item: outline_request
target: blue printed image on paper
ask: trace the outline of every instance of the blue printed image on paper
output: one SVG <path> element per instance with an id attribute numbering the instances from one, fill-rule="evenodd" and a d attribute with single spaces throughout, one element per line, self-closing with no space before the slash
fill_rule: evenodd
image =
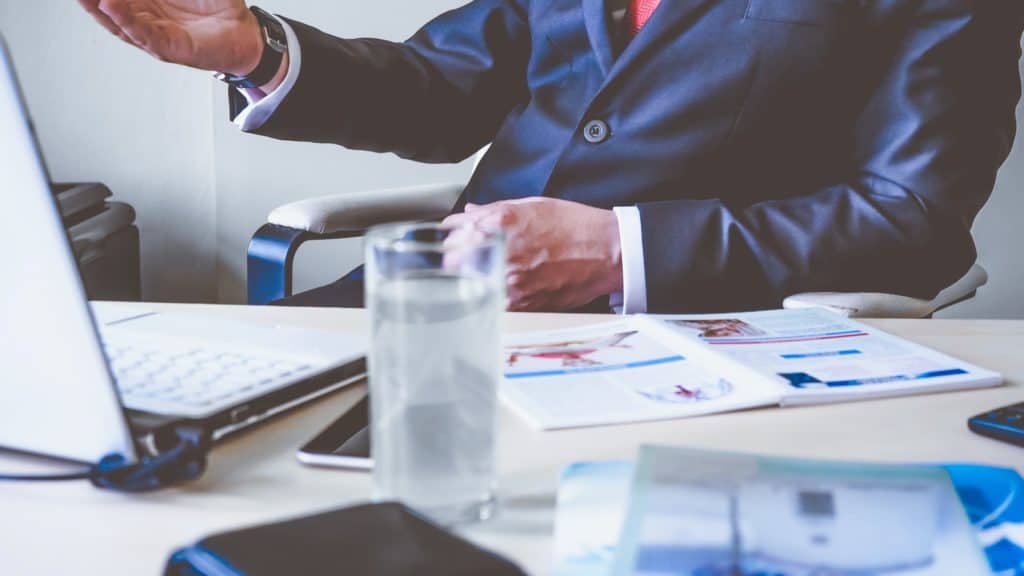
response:
<path id="1" fill-rule="evenodd" d="M 792 360 L 816 358 L 835 357 L 858 355 L 863 355 L 862 351 L 854 349 L 848 349 L 844 350 L 826 351 L 802 353 L 794 353 L 780 354 L 781 358 L 788 360 Z"/>
<path id="2" fill-rule="evenodd" d="M 852 387 L 906 382 L 969 374 L 965 369 L 957 368 L 953 369 L 938 370 L 915 374 L 905 374 L 878 376 L 865 378 L 830 381 L 824 381 L 806 372 L 780 373 L 779 376 L 783 378 L 794 388 L 803 389 Z"/>

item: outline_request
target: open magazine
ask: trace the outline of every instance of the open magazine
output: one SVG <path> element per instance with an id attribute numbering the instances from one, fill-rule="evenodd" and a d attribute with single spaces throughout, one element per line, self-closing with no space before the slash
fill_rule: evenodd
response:
<path id="1" fill-rule="evenodd" d="M 581 328 L 514 336 L 506 341 L 503 394 L 507 402 L 540 428 L 549 429 L 636 422 L 694 416 L 775 405 L 814 404 L 1001 385 L 1002 376 L 819 308 L 741 313 L 723 315 L 637 316 Z"/>

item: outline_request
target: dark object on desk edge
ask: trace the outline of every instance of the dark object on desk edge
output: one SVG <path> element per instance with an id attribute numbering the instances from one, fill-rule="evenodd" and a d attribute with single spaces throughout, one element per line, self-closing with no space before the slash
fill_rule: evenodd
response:
<path id="1" fill-rule="evenodd" d="M 404 576 L 431 574 L 450 576 L 524 576 L 523 572 L 512 563 L 439 528 L 399 504 L 376 504 L 343 509 L 298 519 L 225 533 L 206 538 L 192 546 L 175 552 L 166 567 L 165 576 L 283 576 L 297 574 L 312 576 L 347 574 L 366 576 Z"/>
<path id="2" fill-rule="evenodd" d="M 976 433 L 1002 441 L 1024 447 L 1024 403 L 1021 403 L 1003 407 L 975 416 L 968 421 L 968 427 Z"/>

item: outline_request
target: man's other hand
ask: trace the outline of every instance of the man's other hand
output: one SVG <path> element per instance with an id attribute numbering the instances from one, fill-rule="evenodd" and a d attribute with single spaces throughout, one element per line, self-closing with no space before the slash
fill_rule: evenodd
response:
<path id="1" fill-rule="evenodd" d="M 246 75 L 256 68 L 262 55 L 263 45 L 260 26 L 256 18 L 248 9 L 244 0 L 77 0 L 101 24 L 113 34 L 162 60 L 206 70 Z"/>
<path id="2" fill-rule="evenodd" d="M 508 269 L 508 309 L 514 311 L 564 311 L 582 307 L 602 296 L 623 291 L 621 251 L 617 218 L 613 212 L 562 200 L 540 197 L 499 202 L 485 206 L 467 205 L 465 213 L 450 216 L 444 223 L 453 226 L 473 223 L 484 229 L 502 229 L 507 235 Z"/>

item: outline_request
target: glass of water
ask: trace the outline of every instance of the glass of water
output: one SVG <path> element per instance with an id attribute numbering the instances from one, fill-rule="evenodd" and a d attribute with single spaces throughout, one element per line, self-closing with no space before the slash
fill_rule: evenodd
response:
<path id="1" fill-rule="evenodd" d="M 374 500 L 398 500 L 444 525 L 484 520 L 495 512 L 497 388 L 501 374 L 501 318 L 505 303 L 505 248 L 502 234 L 471 227 L 448 227 L 438 224 L 399 224 L 374 228 L 366 237 L 366 296 L 372 327 L 369 367 Z"/>

